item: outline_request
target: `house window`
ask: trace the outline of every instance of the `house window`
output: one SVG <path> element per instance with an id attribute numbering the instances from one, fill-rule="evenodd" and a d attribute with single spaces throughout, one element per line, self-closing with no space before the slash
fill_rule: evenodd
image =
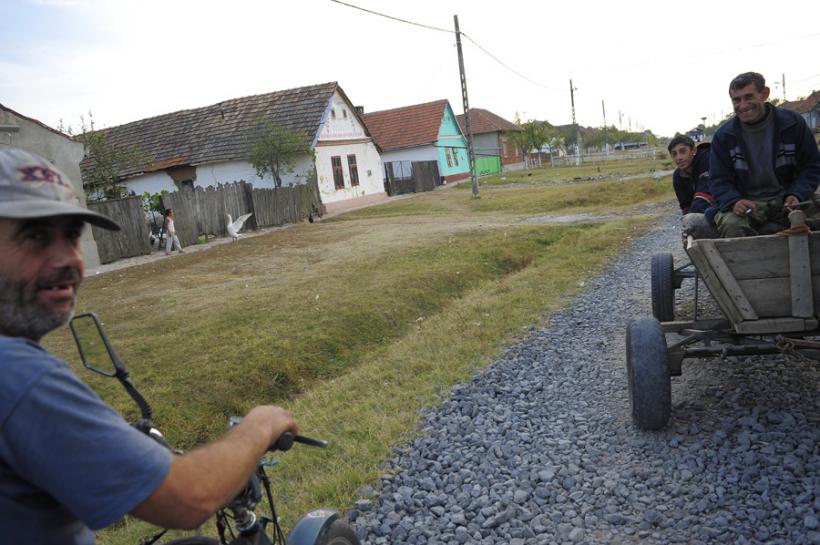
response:
<path id="1" fill-rule="evenodd" d="M 454 165 L 457 166 L 459 165 L 458 156 L 458 151 L 456 148 L 452 148 L 452 153 Z"/>
<path id="2" fill-rule="evenodd" d="M 358 186 L 359 182 L 356 158 L 355 154 L 348 154 L 347 157 L 350 178 L 351 182 L 351 186 Z"/>
<path id="3" fill-rule="evenodd" d="M 340 156 L 332 156 L 331 159 L 333 174 L 335 188 L 338 190 L 345 188 L 344 182 L 341 158 Z"/>
<path id="4" fill-rule="evenodd" d="M 347 113 L 346 109 L 344 109 L 342 110 L 343 116 L 343 118 L 347 118 Z"/>
<path id="5" fill-rule="evenodd" d="M 451 152 L 451 148 L 447 147 L 445 150 L 446 159 L 448 167 L 452 168 L 453 164 Z"/>
<path id="6" fill-rule="evenodd" d="M 336 119 L 336 114 L 335 109 L 331 109 L 331 119 Z"/>

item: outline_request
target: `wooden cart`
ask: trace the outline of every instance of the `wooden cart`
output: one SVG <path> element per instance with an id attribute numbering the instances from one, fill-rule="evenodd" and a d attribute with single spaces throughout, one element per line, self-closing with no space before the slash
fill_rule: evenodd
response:
<path id="1" fill-rule="evenodd" d="M 642 429 L 660 429 L 668 422 L 671 410 L 671 376 L 680 376 L 683 359 L 771 354 L 788 351 L 820 359 L 820 343 L 808 338 L 820 335 L 818 320 L 820 313 L 820 232 L 808 232 L 803 211 L 795 211 L 788 215 L 793 226 L 783 234 L 743 238 L 694 240 L 690 237 L 684 245 L 691 262 L 674 270 L 671 254 L 656 254 L 652 260 L 652 304 L 654 317 L 632 321 L 628 326 L 626 336 L 626 359 L 633 420 Z M 693 316 L 687 320 L 675 320 L 674 292 L 688 276 L 696 279 Z M 706 285 L 722 315 L 706 319 L 698 318 L 697 279 Z"/>

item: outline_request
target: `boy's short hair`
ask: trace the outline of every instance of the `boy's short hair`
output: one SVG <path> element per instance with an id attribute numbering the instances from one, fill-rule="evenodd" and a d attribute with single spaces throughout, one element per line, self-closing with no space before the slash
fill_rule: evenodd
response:
<path id="1" fill-rule="evenodd" d="M 682 144 L 694 150 L 695 146 L 693 139 L 685 135 L 678 134 L 671 140 L 669 144 L 667 150 L 671 153 L 674 147 Z"/>
<path id="2" fill-rule="evenodd" d="M 754 72 L 747 72 L 738 75 L 730 82 L 729 91 L 741 89 L 751 84 L 754 84 L 757 91 L 760 92 L 765 88 L 765 79 L 761 74 Z"/>

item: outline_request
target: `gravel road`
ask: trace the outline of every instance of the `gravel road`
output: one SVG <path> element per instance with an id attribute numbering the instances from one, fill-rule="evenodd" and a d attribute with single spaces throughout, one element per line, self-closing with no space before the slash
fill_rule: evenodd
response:
<path id="1" fill-rule="evenodd" d="M 652 253 L 674 251 L 677 265 L 683 260 L 677 216 L 663 217 L 654 231 L 633 243 L 628 254 L 615 262 L 604 274 L 587 282 L 587 290 L 551 318 L 549 328 L 532 329 L 528 338 L 508 348 L 497 362 L 469 383 L 455 386 L 448 401 L 426 414 L 422 437 L 399 451 L 387 467 L 379 490 L 362 489 L 362 498 L 348 515 L 364 544 L 478 544 L 643 543 L 820 544 L 820 363 L 782 356 L 739 358 L 684 363 L 683 376 L 673 378 L 672 423 L 661 432 L 642 432 L 631 424 L 625 378 L 624 333 L 628 319 L 651 315 L 649 267 Z M 677 297 L 691 290 L 691 280 L 686 280 Z"/>

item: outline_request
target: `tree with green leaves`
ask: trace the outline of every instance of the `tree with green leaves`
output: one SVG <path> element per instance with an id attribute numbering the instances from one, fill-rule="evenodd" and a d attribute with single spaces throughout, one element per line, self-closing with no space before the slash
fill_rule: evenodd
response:
<path id="1" fill-rule="evenodd" d="M 80 132 L 76 135 L 70 126 L 64 127 L 61 119 L 58 129 L 84 144 L 85 148 L 85 159 L 92 162 L 90 167 L 83 169 L 83 187 L 87 197 L 87 202 L 121 198 L 128 195 L 127 188 L 121 183 L 125 178 L 124 173 L 129 168 L 136 168 L 148 161 L 146 155 L 139 147 L 127 145 L 116 145 L 110 142 L 105 132 L 95 129 L 93 114 L 89 110 L 87 123 L 84 116 L 80 116 Z"/>
<path id="2" fill-rule="evenodd" d="M 546 122 L 534 120 L 529 120 L 522 123 L 519 116 L 516 112 L 515 122 L 522 130 L 510 134 L 511 139 L 519 146 L 523 153 L 525 158 L 525 166 L 528 166 L 528 157 L 530 152 L 534 149 L 539 149 L 549 142 L 553 135 L 551 131 L 551 126 Z"/>
<path id="3" fill-rule="evenodd" d="M 306 134 L 297 131 L 289 130 L 275 123 L 269 118 L 264 116 L 259 118 L 246 136 L 249 151 L 247 158 L 248 162 L 255 168 L 257 175 L 262 178 L 269 173 L 273 179 L 276 188 L 282 187 L 282 177 L 293 172 L 296 161 L 299 157 L 306 155 L 314 156 L 310 140 Z"/>

